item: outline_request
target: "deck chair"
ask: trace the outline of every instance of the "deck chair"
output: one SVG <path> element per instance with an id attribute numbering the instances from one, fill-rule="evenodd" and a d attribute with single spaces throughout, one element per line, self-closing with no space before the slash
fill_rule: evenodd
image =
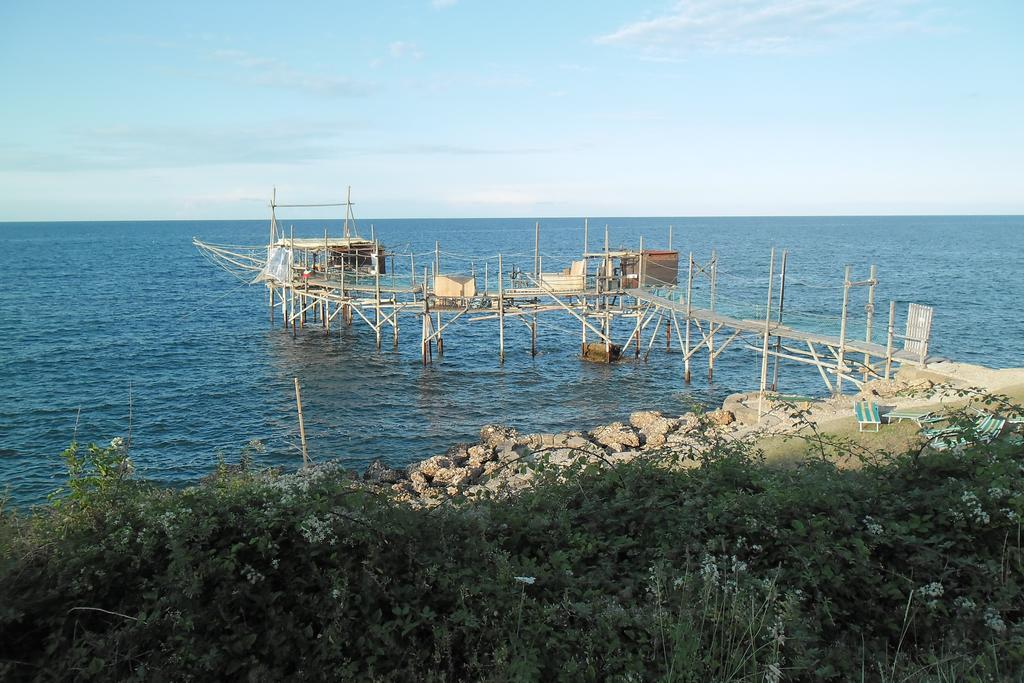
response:
<path id="1" fill-rule="evenodd" d="M 940 437 L 947 437 L 961 435 L 963 431 L 962 427 L 956 426 L 937 428 L 922 429 L 920 434 L 929 439 L 934 439 Z M 996 419 L 992 414 L 984 413 L 978 416 L 972 428 L 975 433 L 982 434 L 991 426 L 992 421 Z"/>
<path id="2" fill-rule="evenodd" d="M 932 447 L 938 450 L 961 448 L 972 443 L 988 443 L 996 439 L 1001 433 L 1007 421 L 990 414 L 984 418 L 980 419 L 974 431 L 975 440 L 970 441 L 964 433 L 959 430 L 954 429 L 933 438 Z"/>
<path id="3" fill-rule="evenodd" d="M 879 431 L 881 423 L 878 408 L 876 403 L 868 401 L 860 401 L 855 404 L 854 409 L 855 414 L 859 427 L 859 431 Z M 867 428 L 872 426 L 875 428 L 868 430 Z"/>
<path id="4" fill-rule="evenodd" d="M 906 409 L 902 410 L 892 410 L 882 415 L 889 423 L 896 422 L 901 422 L 905 419 L 913 421 L 919 426 L 939 421 L 943 419 L 932 411 Z"/>

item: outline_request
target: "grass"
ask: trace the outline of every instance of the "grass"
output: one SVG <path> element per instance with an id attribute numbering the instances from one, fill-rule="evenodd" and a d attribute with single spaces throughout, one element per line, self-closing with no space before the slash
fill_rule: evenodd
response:
<path id="1" fill-rule="evenodd" d="M 845 440 L 858 447 L 874 452 L 901 453 L 919 449 L 923 444 L 919 435 L 920 427 L 911 421 L 906 420 L 892 424 L 883 423 L 877 432 L 861 432 L 855 418 L 851 415 L 821 422 L 817 426 L 818 432 L 826 436 Z M 818 454 L 817 445 L 807 438 L 773 436 L 758 441 L 768 461 L 783 464 L 793 463 Z M 947 412 L 969 406 L 972 401 L 964 399 L 923 404 L 914 408 L 939 412 Z M 1001 388 L 1000 392 L 1016 403 L 1024 403 L 1024 384 Z M 849 458 L 836 464 L 843 466 L 858 466 L 859 459 Z M 803 433 L 808 438 L 813 435 L 806 429 Z"/>

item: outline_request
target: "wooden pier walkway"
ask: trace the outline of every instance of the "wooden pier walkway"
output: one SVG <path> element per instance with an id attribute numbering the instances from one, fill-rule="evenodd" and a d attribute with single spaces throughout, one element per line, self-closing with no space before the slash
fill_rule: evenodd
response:
<path id="1" fill-rule="evenodd" d="M 499 361 L 505 356 L 505 319 L 520 320 L 531 329 L 531 353 L 537 354 L 537 315 L 561 313 L 579 323 L 582 356 L 593 358 L 592 351 L 608 363 L 631 346 L 633 355 L 647 359 L 657 339 L 664 338 L 668 350 L 674 337 L 683 356 L 684 381 L 691 381 L 691 362 L 699 351 L 707 359 L 709 380 L 718 356 L 737 341 L 761 355 L 760 395 L 777 389 L 779 360 L 814 366 L 832 394 L 842 394 L 844 380 L 858 387 L 873 378 L 889 379 L 893 363 L 925 364 L 939 359 L 929 356 L 932 308 L 911 303 L 905 312 L 905 332 L 896 333 L 896 302 L 890 302 L 885 345 L 876 343 L 872 334 L 877 276 L 873 265 L 866 280 L 854 281 L 847 266 L 843 282 L 838 336 L 785 323 L 786 251 L 778 262 L 773 248 L 766 281 L 767 296 L 758 319 L 729 314 L 716 304 L 719 256 L 715 253 L 702 265 L 689 253 L 684 289 L 679 252 L 671 250 L 671 229 L 668 250 L 645 250 L 642 236 L 638 249 L 612 249 L 606 225 L 603 250 L 588 249 L 588 224 L 584 220 L 582 254 L 561 270 L 545 272 L 540 246 L 540 224 L 536 225 L 532 268 L 504 267 L 501 255 L 473 258 L 469 273 L 443 267 L 439 242 L 429 254 L 387 252 L 374 235 L 369 240 L 357 236 L 350 203 L 311 206 L 346 206 L 343 237 L 285 237 L 277 225 L 276 198 L 271 201 L 270 239 L 266 247 L 228 247 L 193 241 L 202 254 L 223 268 L 267 286 L 271 324 L 277 310 L 293 333 L 317 321 L 328 336 L 336 317 L 349 326 L 356 317 L 373 329 L 379 349 L 386 328 L 398 346 L 400 315 L 420 317 L 422 362 L 427 363 L 443 351 L 443 335 L 457 322 L 496 321 Z M 853 339 L 847 334 L 851 289 L 868 288 L 864 340 Z M 694 281 L 707 277 L 710 295 L 707 307 L 694 305 Z M 629 337 L 615 344 L 616 320 L 630 327 Z M 770 357 L 776 365 L 770 381 L 768 370 Z M 484 263 L 482 274 L 475 263 Z"/>

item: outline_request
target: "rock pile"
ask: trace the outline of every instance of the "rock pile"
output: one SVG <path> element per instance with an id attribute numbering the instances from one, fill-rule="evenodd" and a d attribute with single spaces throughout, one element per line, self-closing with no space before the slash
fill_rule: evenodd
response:
<path id="1" fill-rule="evenodd" d="M 598 427 L 587 433 L 572 431 L 562 433 L 521 435 L 512 427 L 494 424 L 483 426 L 476 444 L 456 444 L 443 455 L 437 455 L 409 466 L 402 472 L 377 461 L 370 464 L 362 478 L 371 485 L 390 488 L 401 499 L 428 506 L 436 505 L 452 496 L 510 495 L 530 485 L 540 466 L 565 468 L 579 464 L 599 464 L 609 466 L 630 461 L 659 450 L 684 447 L 691 461 L 682 460 L 682 466 L 690 467 L 698 465 L 693 458 L 699 451 L 700 433 L 704 429 L 718 429 L 736 419 L 727 411 L 714 411 L 703 421 L 691 412 L 675 419 L 656 411 L 639 411 L 630 415 L 628 423 L 616 422 Z"/>

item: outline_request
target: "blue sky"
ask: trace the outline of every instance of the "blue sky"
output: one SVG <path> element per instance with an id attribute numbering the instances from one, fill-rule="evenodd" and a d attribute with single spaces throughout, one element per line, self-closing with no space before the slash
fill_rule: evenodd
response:
<path id="1" fill-rule="evenodd" d="M 737 215 L 953 213 L 1024 213 L 1024 3 L 909 0 L 698 0 L 691 2 L 487 2 L 476 0 L 293 3 L 73 2 L 0 2 L 0 80 L 5 88 L 0 120 L 0 220 L 264 218 L 272 185 L 283 202 L 340 199 L 349 184 L 362 217 Z"/>

